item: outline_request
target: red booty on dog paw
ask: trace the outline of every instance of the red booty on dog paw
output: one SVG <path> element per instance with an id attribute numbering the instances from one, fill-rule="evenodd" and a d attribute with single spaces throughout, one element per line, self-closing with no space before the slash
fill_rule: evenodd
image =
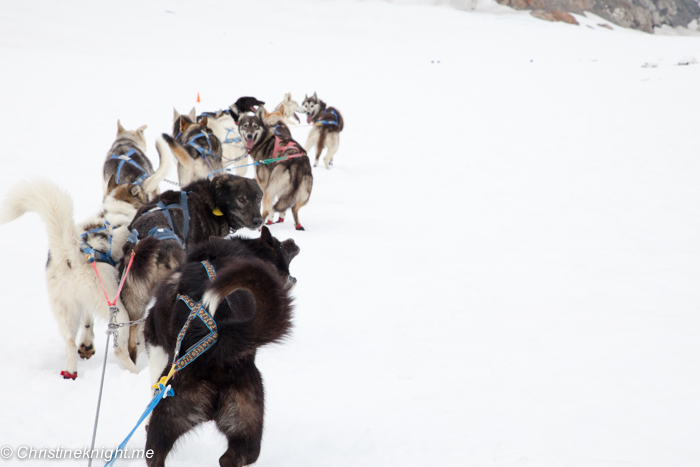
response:
<path id="1" fill-rule="evenodd" d="M 267 220 L 266 223 L 266 225 L 273 225 L 273 224 L 272 220 Z"/>
<path id="2" fill-rule="evenodd" d="M 61 375 L 64 379 L 68 379 L 75 380 L 77 377 L 77 371 L 73 373 L 72 373 L 65 371 L 61 371 Z"/>
<path id="3" fill-rule="evenodd" d="M 283 223 L 285 219 L 283 218 L 278 218 L 277 223 Z"/>
<path id="4" fill-rule="evenodd" d="M 300 224 L 296 224 L 298 225 L 295 225 L 295 229 L 301 231 L 305 231 L 304 227 Z"/>

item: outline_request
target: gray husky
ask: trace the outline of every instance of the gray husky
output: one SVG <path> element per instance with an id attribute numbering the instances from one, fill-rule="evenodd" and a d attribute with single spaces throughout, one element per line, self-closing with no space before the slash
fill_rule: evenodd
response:
<path id="1" fill-rule="evenodd" d="M 339 146 L 339 133 L 344 129 L 344 122 L 342 116 L 338 110 L 332 107 L 327 107 L 326 104 L 317 97 L 316 92 L 310 97 L 306 96 L 302 104 L 306 112 L 308 124 L 314 123 L 314 127 L 310 130 L 305 146 L 308 153 L 315 145 L 316 153 L 314 167 L 317 166 L 319 158 L 324 147 L 328 149 L 323 161 L 327 170 L 333 163 L 333 158 Z"/>
<path id="2" fill-rule="evenodd" d="M 208 116 L 204 117 L 198 121 L 193 116 L 195 109 L 188 115 L 180 115 L 175 111 L 174 118 L 173 137 L 163 134 L 163 138 L 166 140 L 176 159 L 179 182 L 182 187 L 194 181 L 219 172 L 223 167 L 222 146 L 220 141 L 208 126 Z"/>
<path id="3" fill-rule="evenodd" d="M 265 112 L 261 106 L 254 116 L 248 115 L 242 116 L 239 121 L 239 133 L 251 156 L 255 162 L 261 163 L 255 167 L 255 177 L 263 191 L 263 210 L 262 215 L 267 224 L 271 224 L 275 212 L 279 212 L 279 218 L 277 222 L 284 222 L 286 209 L 292 208 L 296 230 L 305 230 L 300 223 L 298 214 L 300 209 L 308 203 L 313 185 L 313 176 L 309 159 L 302 147 L 289 136 L 284 135 L 267 125 L 264 120 Z M 275 162 L 271 159 L 280 159 Z"/>
<path id="4" fill-rule="evenodd" d="M 159 193 L 158 185 L 172 168 L 173 164 L 173 155 L 168 145 L 159 137 L 156 142 L 156 148 L 159 154 L 160 162 L 158 170 L 154 172 L 151 162 L 146 156 L 146 139 L 143 131 L 148 127 L 144 125 L 133 131 L 125 130 L 118 119 L 118 129 L 116 138 L 106 157 L 103 168 L 103 189 L 105 196 L 108 192 L 108 182 L 112 176 L 117 184 L 123 184 L 140 185 L 146 194 L 150 197 Z"/>

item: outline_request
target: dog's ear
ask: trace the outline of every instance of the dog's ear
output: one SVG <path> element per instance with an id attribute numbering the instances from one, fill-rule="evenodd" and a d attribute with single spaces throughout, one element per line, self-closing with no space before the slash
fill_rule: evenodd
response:
<path id="1" fill-rule="evenodd" d="M 118 184 L 116 183 L 115 176 L 113 175 L 111 175 L 108 181 L 108 183 L 107 194 L 111 193 L 114 189 L 118 187 Z"/>
<path id="2" fill-rule="evenodd" d="M 181 118 L 180 121 L 180 133 L 184 133 L 186 129 L 190 126 L 191 123 L 190 122 L 187 118 Z"/>
<path id="3" fill-rule="evenodd" d="M 260 239 L 263 244 L 272 244 L 272 236 L 270 231 L 267 226 L 263 225 L 260 236 Z"/>
<path id="4" fill-rule="evenodd" d="M 142 187 L 138 185 L 130 185 L 129 192 L 130 193 L 132 197 L 139 200 L 142 204 L 146 204 L 148 201 L 148 197 Z"/>
<path id="5" fill-rule="evenodd" d="M 196 112 L 195 107 L 193 107 L 188 115 L 189 117 L 193 122 L 196 121 Z"/>
<path id="6" fill-rule="evenodd" d="M 126 131 L 125 130 L 122 126 L 119 119 L 118 120 L 118 129 L 117 136 L 119 136 L 122 132 Z"/>
<path id="7" fill-rule="evenodd" d="M 205 115 L 199 122 L 201 125 L 206 126 L 207 126 L 208 122 L 208 116 Z"/>
<path id="8" fill-rule="evenodd" d="M 137 134 L 144 144 L 144 147 L 147 143 L 146 142 L 145 134 L 144 136 L 144 131 L 147 127 L 147 125 L 143 125 L 136 130 Z"/>
<path id="9" fill-rule="evenodd" d="M 180 116 L 179 112 L 174 108 L 173 109 L 173 123 L 178 120 L 178 119 Z"/>
<path id="10" fill-rule="evenodd" d="M 223 115 L 223 111 L 222 110 L 218 110 L 215 116 L 215 118 L 219 118 Z"/>
<path id="11" fill-rule="evenodd" d="M 315 101 L 318 101 L 317 95 L 315 91 L 314 93 L 313 98 Z"/>
<path id="12" fill-rule="evenodd" d="M 288 102 L 291 101 L 291 93 L 286 93 L 284 99 L 284 100 Z"/>
<path id="13" fill-rule="evenodd" d="M 266 112 L 265 108 L 261 105 L 256 112 L 256 114 L 255 115 L 262 120 L 264 120 Z"/>
<path id="14" fill-rule="evenodd" d="M 239 118 L 240 114 L 240 111 L 236 104 L 231 104 L 229 107 L 230 112 L 231 110 L 231 115 L 234 120 L 237 125 L 238 123 Z"/>

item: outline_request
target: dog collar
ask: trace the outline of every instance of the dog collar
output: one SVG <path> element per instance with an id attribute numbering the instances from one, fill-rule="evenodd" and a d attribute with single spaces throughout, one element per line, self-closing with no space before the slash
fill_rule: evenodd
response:
<path id="1" fill-rule="evenodd" d="M 223 212 L 217 207 L 215 207 L 212 211 L 212 213 L 216 216 L 223 216 Z"/>

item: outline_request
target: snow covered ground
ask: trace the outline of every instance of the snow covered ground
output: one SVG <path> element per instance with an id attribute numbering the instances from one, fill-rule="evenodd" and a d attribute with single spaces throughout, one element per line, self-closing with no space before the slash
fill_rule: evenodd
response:
<path id="1" fill-rule="evenodd" d="M 77 221 L 100 209 L 102 162 L 116 134 L 117 118 L 130 130 L 146 123 L 151 158 L 156 162 L 155 137 L 170 130 L 173 107 L 188 113 L 200 92 L 198 111 L 223 109 L 242 95 L 254 95 L 274 107 L 288 91 L 298 101 L 312 92 L 342 111 L 346 124 L 333 170 L 316 169 L 312 200 L 300 213 L 307 232 L 295 232 L 290 222 L 272 227 L 279 239 L 293 237 L 302 249 L 290 268 L 297 278 L 295 334 L 287 343 L 260 351 L 258 363 L 266 382 L 266 428 L 259 466 L 700 466 L 700 228 L 699 153 L 700 65 L 678 66 L 679 61 L 700 57 L 699 37 L 654 36 L 623 29 L 598 27 L 602 19 L 578 17 L 583 26 L 549 23 L 491 4 L 478 4 L 475 12 L 429 5 L 399 5 L 377 1 L 285 1 L 235 2 L 39 0 L 3 4 L 0 23 L 2 163 L 0 195 L 4 196 L 16 181 L 48 176 L 73 194 Z M 0 447 L 84 448 L 90 443 L 105 341 L 100 331 L 93 360 L 79 362 L 77 381 L 60 379 L 65 349 L 49 310 L 43 275 L 47 241 L 43 224 L 33 213 L 0 228 L 0 296 L 3 302 L 0 332 Z M 96 447 L 115 448 L 132 427 L 150 399 L 148 369 L 136 375 L 123 371 L 110 351 Z M 208 424 L 182 440 L 169 466 L 216 465 L 226 441 Z M 16 456 L 0 463 L 10 465 L 53 465 L 47 460 L 21 461 Z M 140 427 L 128 447 L 143 448 L 146 436 Z M 308 128 L 291 129 L 303 144 Z M 143 465 L 143 461 L 121 460 L 116 465 Z M 61 466 L 86 465 L 86 461 L 65 461 Z"/>

